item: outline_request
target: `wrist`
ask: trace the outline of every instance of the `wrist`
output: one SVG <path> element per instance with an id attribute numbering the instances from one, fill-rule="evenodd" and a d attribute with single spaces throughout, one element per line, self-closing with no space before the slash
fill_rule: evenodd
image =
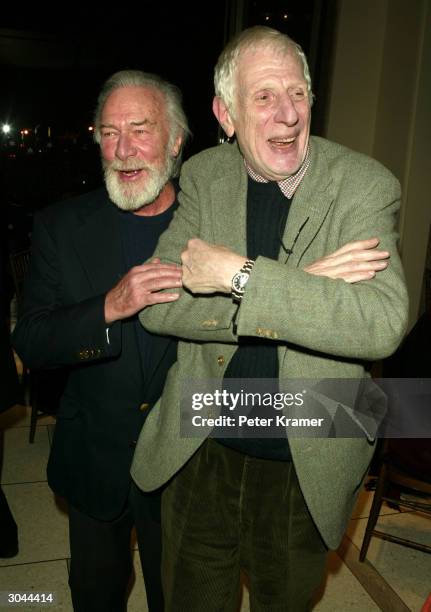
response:
<path id="1" fill-rule="evenodd" d="M 218 269 L 218 278 L 217 280 L 218 290 L 226 294 L 230 295 L 232 291 L 232 281 L 233 277 L 242 267 L 246 262 L 248 258 L 233 253 L 232 256 L 224 260 L 220 265 Z"/>
<path id="2" fill-rule="evenodd" d="M 231 293 L 233 301 L 237 302 L 237 303 L 241 302 L 247 284 L 252 270 L 256 261 L 249 259 L 244 262 L 244 263 L 240 270 L 237 271 L 232 278 L 231 285 Z"/>
<path id="3" fill-rule="evenodd" d="M 106 326 L 109 326 L 113 324 L 117 319 L 109 298 L 109 293 L 108 293 L 105 298 L 104 307 L 104 314 L 105 322 Z"/>

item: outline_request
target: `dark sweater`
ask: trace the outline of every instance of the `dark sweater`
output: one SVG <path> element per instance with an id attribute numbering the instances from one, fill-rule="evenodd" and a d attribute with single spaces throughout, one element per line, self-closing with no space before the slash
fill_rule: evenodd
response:
<path id="1" fill-rule="evenodd" d="M 142 216 L 120 211 L 118 213 L 121 219 L 121 232 L 123 247 L 124 262 L 125 266 L 124 273 L 128 272 L 134 266 L 142 264 L 149 259 L 155 250 L 159 237 L 168 227 L 173 215 L 173 212 L 178 205 L 176 202 L 161 214 L 153 216 Z M 139 348 L 139 353 L 141 357 L 143 378 L 150 369 L 150 361 L 152 346 L 153 336 L 143 328 L 138 319 L 138 313 L 132 317 L 135 323 L 136 336 Z"/>
<path id="2" fill-rule="evenodd" d="M 283 234 L 286 223 L 291 201 L 284 196 L 276 182 L 258 183 L 249 177 L 247 199 L 247 256 L 251 259 L 261 256 L 277 260 Z M 227 368 L 223 387 L 229 389 L 229 379 L 272 379 L 276 381 L 272 388 L 262 387 L 262 393 L 270 392 L 274 393 L 278 392 L 278 367 L 277 342 L 253 337 L 240 337 L 239 346 Z M 282 460 L 292 460 L 287 438 L 252 438 L 240 437 L 241 431 L 237 430 L 238 437 L 218 439 L 220 443 L 251 456 Z M 250 417 L 257 416 L 267 417 L 275 414 L 270 407 L 260 407 L 251 410 Z M 254 427 L 247 433 L 259 434 L 258 428 Z M 269 433 L 266 428 L 261 431 L 262 436 Z M 223 414 L 229 414 L 228 409 Z"/>

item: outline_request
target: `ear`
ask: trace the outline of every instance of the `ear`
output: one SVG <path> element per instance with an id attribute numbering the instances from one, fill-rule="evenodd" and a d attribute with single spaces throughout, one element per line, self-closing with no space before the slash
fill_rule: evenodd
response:
<path id="1" fill-rule="evenodd" d="M 179 135 L 178 135 L 173 145 L 172 150 L 171 152 L 173 157 L 177 157 L 180 151 L 183 139 L 183 135 L 181 134 Z"/>
<path id="2" fill-rule="evenodd" d="M 224 102 L 219 96 L 214 96 L 213 103 L 212 107 L 214 114 L 228 137 L 230 138 L 234 135 L 235 131 L 234 125 L 230 114 L 227 107 Z"/>

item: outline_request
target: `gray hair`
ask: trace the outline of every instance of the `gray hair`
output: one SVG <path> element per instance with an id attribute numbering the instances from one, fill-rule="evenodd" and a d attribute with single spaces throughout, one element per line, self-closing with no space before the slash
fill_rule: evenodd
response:
<path id="1" fill-rule="evenodd" d="M 247 50 L 253 50 L 263 46 L 285 54 L 294 54 L 302 61 L 304 78 L 307 84 L 307 89 L 311 106 L 313 99 L 311 79 L 306 57 L 301 47 L 288 36 L 274 29 L 264 26 L 254 26 L 243 31 L 234 37 L 226 46 L 220 55 L 215 68 L 214 77 L 215 92 L 224 102 L 233 117 L 235 113 L 236 76 L 240 55 Z"/>
<path id="2" fill-rule="evenodd" d="M 182 141 L 180 149 L 175 161 L 172 175 L 175 176 L 179 174 L 183 149 L 186 141 L 191 133 L 189 128 L 187 119 L 182 106 L 182 96 L 180 90 L 174 85 L 163 79 L 157 75 L 137 70 L 124 70 L 115 73 L 105 82 L 99 95 L 94 115 L 94 137 L 96 142 L 100 144 L 100 129 L 101 117 L 105 103 L 112 92 L 119 88 L 128 87 L 136 87 L 151 88 L 157 90 L 164 96 L 166 112 L 169 124 L 169 146 L 172 147 L 178 136 L 182 136 Z"/>

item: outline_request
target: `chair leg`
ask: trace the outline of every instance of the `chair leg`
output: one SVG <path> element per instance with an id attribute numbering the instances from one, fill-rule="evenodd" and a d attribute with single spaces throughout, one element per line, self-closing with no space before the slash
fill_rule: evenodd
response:
<path id="1" fill-rule="evenodd" d="M 38 414 L 38 403 L 37 394 L 38 396 L 36 376 L 34 372 L 30 371 L 29 378 L 29 405 L 31 405 L 30 431 L 29 434 L 29 443 L 34 443 Z"/>
<path id="2" fill-rule="evenodd" d="M 31 385 L 30 378 L 30 373 L 27 367 L 23 363 L 23 368 L 21 378 L 21 385 L 23 396 L 25 406 L 30 406 L 30 383 Z"/>
<path id="3" fill-rule="evenodd" d="M 372 535 L 375 526 L 379 516 L 382 504 L 382 498 L 387 487 L 387 469 L 385 464 L 383 462 L 379 477 L 368 521 L 360 552 L 359 559 L 362 563 L 364 561 L 366 556 Z"/>
<path id="4" fill-rule="evenodd" d="M 37 407 L 35 402 L 33 401 L 31 409 L 30 429 L 29 438 L 29 443 L 34 443 L 34 441 L 36 430 L 38 412 Z"/>

